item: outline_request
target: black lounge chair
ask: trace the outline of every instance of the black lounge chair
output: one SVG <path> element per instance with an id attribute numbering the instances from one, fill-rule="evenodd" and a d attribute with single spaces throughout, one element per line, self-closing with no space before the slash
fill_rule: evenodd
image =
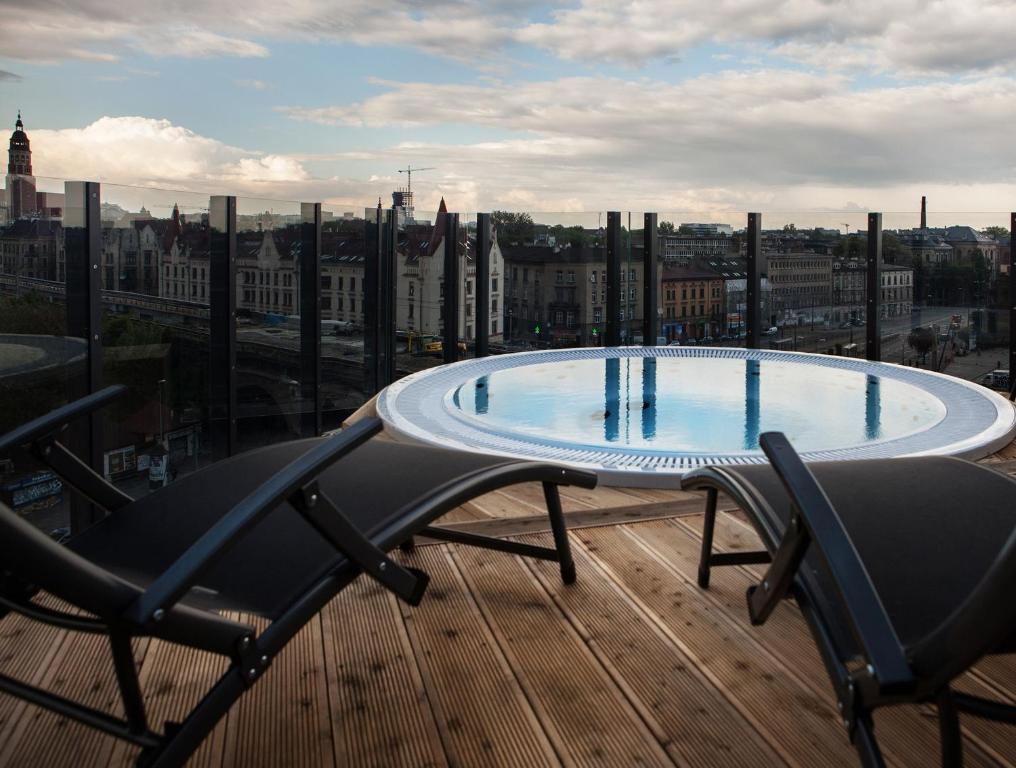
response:
<path id="1" fill-rule="evenodd" d="M 759 441 L 771 465 L 703 467 L 683 476 L 682 488 L 708 490 L 698 583 L 707 589 L 712 565 L 771 563 L 760 583 L 747 591 L 751 623 L 762 624 L 782 598 L 792 595 L 811 629 L 832 682 L 845 725 L 864 765 L 883 766 L 871 715 L 876 708 L 890 704 L 932 702 L 938 706 L 942 765 L 962 765 L 962 744 L 958 712 L 1016 724 L 1016 707 L 952 691 L 949 683 L 987 654 L 1016 652 L 1016 482 L 989 468 L 956 458 L 930 457 L 804 464 L 782 433 L 765 433 Z M 728 495 L 748 516 L 766 548 L 761 552 L 712 553 L 718 492 Z"/>
<path id="2" fill-rule="evenodd" d="M 512 461 L 370 438 L 381 430 L 380 420 L 369 418 L 329 438 L 301 440 L 256 450 L 213 464 L 143 498 L 133 501 L 78 460 L 56 438 L 68 423 L 103 406 L 125 390 L 120 386 L 105 389 L 61 408 L 0 438 L 0 455 L 25 445 L 79 492 L 110 514 L 63 547 L 0 504 L 0 617 L 12 611 L 61 628 L 108 635 L 125 716 L 121 719 L 0 674 L 0 689 L 142 747 L 139 766 L 181 765 L 243 692 L 262 676 L 274 657 L 322 607 L 360 573 L 367 573 L 410 605 L 419 603 L 427 584 L 427 575 L 394 561 L 385 553 L 398 546 L 410 546 L 414 534 L 558 562 L 566 584 L 575 578 L 557 485 L 595 486 L 595 475 L 544 463 Z M 130 640 L 144 635 L 227 656 L 231 666 L 182 723 L 166 723 L 161 734 L 148 724 Z M 432 520 L 475 496 L 525 480 L 543 482 L 555 547 L 547 548 L 428 527 Z M 250 612 L 273 620 L 259 635 L 251 626 L 223 617 L 222 610 Z M 74 608 L 58 611 L 33 599 L 42 590 Z"/>

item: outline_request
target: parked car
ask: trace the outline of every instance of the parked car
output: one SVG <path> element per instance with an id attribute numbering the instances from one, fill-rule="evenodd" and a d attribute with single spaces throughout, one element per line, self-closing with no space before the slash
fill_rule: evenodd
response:
<path id="1" fill-rule="evenodd" d="M 681 345 L 680 341 L 676 340 L 673 340 L 667 344 L 667 346 L 672 347 L 680 347 Z"/>
<path id="2" fill-rule="evenodd" d="M 772 326 L 766 330 L 764 335 L 769 336 L 774 336 L 778 334 L 779 330 L 776 326 Z"/>

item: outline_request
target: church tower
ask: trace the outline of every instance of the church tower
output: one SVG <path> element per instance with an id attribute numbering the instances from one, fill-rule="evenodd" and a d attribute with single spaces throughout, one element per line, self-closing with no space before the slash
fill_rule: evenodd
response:
<path id="1" fill-rule="evenodd" d="M 30 145 L 19 110 L 14 131 L 11 136 L 9 146 L 9 160 L 6 181 L 6 197 L 10 219 L 29 217 L 37 213 L 36 183 L 32 173 Z"/>

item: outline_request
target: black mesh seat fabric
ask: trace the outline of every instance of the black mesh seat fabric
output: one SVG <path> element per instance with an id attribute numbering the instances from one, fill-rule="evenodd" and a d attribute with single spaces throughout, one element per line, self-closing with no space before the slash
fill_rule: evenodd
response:
<path id="1" fill-rule="evenodd" d="M 937 627 L 974 591 L 1016 527 L 1016 482 L 995 471 L 965 461 L 943 457 L 814 463 L 808 465 L 844 524 L 904 647 L 912 647 Z M 790 515 L 791 501 L 774 470 L 768 465 L 720 469 L 721 473 L 737 481 L 753 508 L 750 516 L 771 553 L 778 546 Z M 831 579 L 816 555 L 806 555 L 805 566 L 831 605 L 839 605 Z M 854 643 L 842 614 L 835 629 L 837 644 L 846 650 Z M 1006 648 L 1016 645 L 1016 638 L 1010 638 Z"/>
<path id="2" fill-rule="evenodd" d="M 163 572 L 224 514 L 271 475 L 316 444 L 319 438 L 270 446 L 238 455 L 186 476 L 163 489 L 135 501 L 76 537 L 69 546 L 78 553 L 142 588 Z M 283 504 L 243 537 L 206 574 L 184 602 L 206 608 L 244 610 L 274 618 L 317 579 L 343 564 L 344 558 L 290 505 Z M 399 510 L 453 480 L 473 471 L 511 462 L 499 458 L 373 439 L 340 459 L 320 477 L 320 489 L 369 537 L 400 517 Z M 375 542 L 384 549 L 396 546 L 396 542 Z M 142 548 L 124 542 L 145 542 Z"/>

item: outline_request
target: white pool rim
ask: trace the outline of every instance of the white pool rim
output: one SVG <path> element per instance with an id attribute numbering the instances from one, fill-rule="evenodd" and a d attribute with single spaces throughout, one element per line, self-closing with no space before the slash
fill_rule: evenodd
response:
<path id="1" fill-rule="evenodd" d="M 534 351 L 466 360 L 414 373 L 390 385 L 378 397 L 377 412 L 395 438 L 444 447 L 518 459 L 551 461 L 598 472 L 602 484 L 633 487 L 678 487 L 683 473 L 704 465 L 761 464 L 767 460 L 760 452 L 703 452 L 581 445 L 487 426 L 463 415 L 453 402 L 453 394 L 464 382 L 511 368 L 557 362 L 636 358 L 714 358 L 798 363 L 872 375 L 916 386 L 936 397 L 946 408 L 946 417 L 926 429 L 907 435 L 828 450 L 802 452 L 805 461 L 845 460 L 930 455 L 944 455 L 981 459 L 1010 443 L 1016 433 L 1016 409 L 1007 399 L 977 384 L 943 374 L 893 364 L 817 354 L 734 348 L 687 347 L 614 347 Z"/>

